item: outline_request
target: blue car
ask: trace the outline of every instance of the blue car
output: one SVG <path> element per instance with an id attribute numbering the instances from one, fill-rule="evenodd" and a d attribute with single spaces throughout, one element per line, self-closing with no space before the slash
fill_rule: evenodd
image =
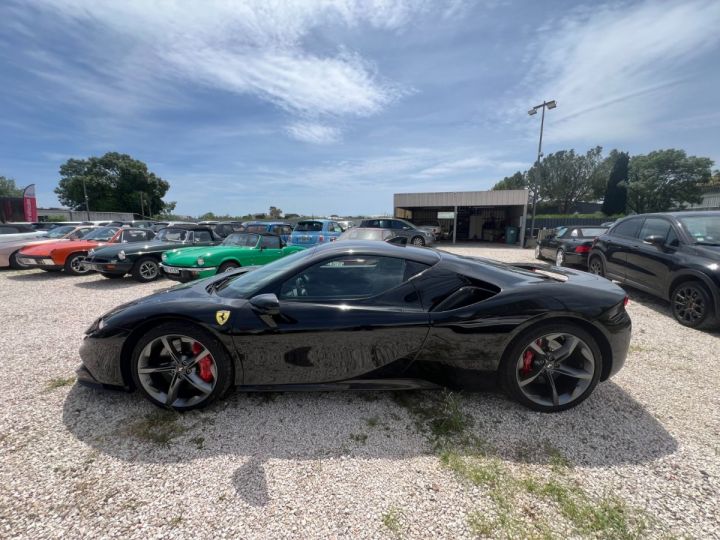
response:
<path id="1" fill-rule="evenodd" d="M 281 238 L 286 244 L 290 243 L 290 238 L 293 228 L 291 224 L 284 222 L 272 222 L 251 221 L 243 223 L 246 232 L 251 233 L 270 233 L 281 237 Z"/>
<path id="2" fill-rule="evenodd" d="M 331 242 L 335 240 L 345 231 L 340 224 L 334 221 L 325 219 L 312 219 L 298 222 L 292 233 L 290 240 L 290 244 L 306 246 L 321 244 Z"/>

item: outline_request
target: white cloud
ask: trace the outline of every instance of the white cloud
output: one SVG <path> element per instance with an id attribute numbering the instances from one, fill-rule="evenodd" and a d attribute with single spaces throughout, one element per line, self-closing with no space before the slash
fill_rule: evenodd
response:
<path id="1" fill-rule="evenodd" d="M 178 0 L 124 0 L 120 2 L 89 0 L 40 0 L 34 5 L 44 14 L 57 19 L 56 28 L 76 38 L 81 35 L 84 42 L 77 58 L 69 59 L 41 48 L 28 55 L 29 67 L 51 84 L 63 86 L 76 101 L 95 104 L 107 110 L 124 113 L 138 113 L 168 104 L 183 105 L 185 101 L 178 88 L 189 82 L 232 93 L 250 95 L 276 106 L 305 122 L 323 119 L 324 129 L 291 127 L 287 131 L 294 136 L 311 133 L 303 139 L 325 143 L 339 138 L 339 129 L 324 125 L 344 119 L 378 114 L 394 100 L 404 95 L 406 90 L 381 77 L 370 63 L 359 55 L 340 48 L 321 51 L 307 47 L 308 38 L 327 25 L 366 26 L 387 31 L 399 31 L 418 15 L 436 10 L 443 16 L 460 11 L 458 0 L 441 5 L 429 0 L 263 0 L 186 2 Z M 25 11 L 16 23 L 26 32 L 32 32 L 34 13 Z M 22 7 L 15 7 L 15 13 L 23 13 Z"/>
<path id="2" fill-rule="evenodd" d="M 682 0 L 670 2 L 648 1 L 633 5 L 614 3 L 609 6 L 586 8 L 572 13 L 555 24 L 542 28 L 537 42 L 531 44 L 533 66 L 525 83 L 524 97 L 516 102 L 514 114 L 546 99 L 556 99 L 559 105 L 545 120 L 552 125 L 553 139 L 571 141 L 627 140 L 644 137 L 665 114 L 664 108 L 687 98 L 688 89 L 684 86 L 692 79 L 706 77 L 707 73 L 693 70 L 692 61 L 718 47 L 720 40 L 720 3 L 716 0 Z"/>
<path id="3" fill-rule="evenodd" d="M 337 128 L 320 124 L 307 122 L 297 122 L 286 127 L 286 131 L 294 138 L 305 142 L 321 144 L 327 144 L 337 142 L 341 137 L 341 132 Z"/>

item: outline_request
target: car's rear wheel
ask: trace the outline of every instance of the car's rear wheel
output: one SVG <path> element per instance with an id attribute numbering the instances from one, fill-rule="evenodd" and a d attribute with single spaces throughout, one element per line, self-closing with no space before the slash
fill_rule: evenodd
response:
<path id="1" fill-rule="evenodd" d="M 602 371 L 602 356 L 596 341 L 591 335 L 579 326 L 571 323 L 553 323 L 549 322 L 529 329 L 516 338 L 504 355 L 499 372 L 501 382 L 506 391 L 518 402 L 534 410 L 545 412 L 556 412 L 571 408 L 579 404 L 591 394 L 598 382 Z"/>
<path id="2" fill-rule="evenodd" d="M 222 264 L 221 264 L 217 272 L 219 274 L 230 271 L 239 267 L 240 265 L 239 266 L 236 262 L 230 261 L 228 261 Z"/>
<path id="3" fill-rule="evenodd" d="M 603 277 L 605 276 L 605 271 L 604 264 L 602 260 L 599 256 L 595 256 L 590 258 L 588 265 L 588 269 L 590 273 Z"/>
<path id="4" fill-rule="evenodd" d="M 212 334 L 194 325 L 182 323 L 168 323 L 159 326 L 143 336 L 135 347 L 131 361 L 131 371 L 134 383 L 151 402 L 158 406 L 183 411 L 205 407 L 224 395 L 231 386 L 233 379 L 233 371 L 231 362 L 223 346 Z"/>
<path id="5" fill-rule="evenodd" d="M 687 281 L 676 286 L 671 293 L 671 304 L 673 315 L 679 323 L 685 326 L 693 328 L 698 328 L 709 327 L 715 325 L 716 319 L 711 296 L 703 284 L 698 281 Z"/>
<path id="6" fill-rule="evenodd" d="M 541 248 L 539 244 L 536 244 L 535 248 L 534 255 L 536 259 L 542 259 Z"/>
<path id="7" fill-rule="evenodd" d="M 113 279 L 120 279 L 124 277 L 124 275 L 122 274 L 117 274 L 101 272 L 101 274 L 104 278 Z"/>
<path id="8" fill-rule="evenodd" d="M 144 283 L 156 280 L 159 276 L 159 263 L 152 257 L 141 257 L 134 265 L 131 272 L 134 279 L 139 282 Z"/>
<path id="9" fill-rule="evenodd" d="M 565 262 L 565 254 L 563 249 L 558 249 L 556 253 L 555 261 L 555 265 L 559 267 L 560 267 L 564 266 Z"/>
<path id="10" fill-rule="evenodd" d="M 425 241 L 422 237 L 418 236 L 416 236 L 412 238 L 411 243 L 416 246 L 423 246 L 425 245 Z"/>
<path id="11" fill-rule="evenodd" d="M 84 260 L 87 254 L 83 253 L 74 253 L 69 256 L 66 260 L 64 267 L 65 272 L 70 275 L 84 275 L 88 274 L 93 271 L 89 267 L 84 264 Z"/>
<path id="12" fill-rule="evenodd" d="M 9 258 L 9 264 L 10 268 L 18 270 L 24 269 L 28 269 L 30 267 L 28 266 L 23 264 L 18 261 L 18 257 L 19 251 L 15 251 L 17 252 L 12 253 Z"/>

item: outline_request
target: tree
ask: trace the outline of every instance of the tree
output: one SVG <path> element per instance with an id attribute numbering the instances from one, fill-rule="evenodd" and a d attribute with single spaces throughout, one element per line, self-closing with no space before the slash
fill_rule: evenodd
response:
<path id="1" fill-rule="evenodd" d="M 561 213 L 568 213 L 570 209 L 576 202 L 585 201 L 593 196 L 595 189 L 593 181 L 595 173 L 601 161 L 602 148 L 598 146 L 583 154 L 576 154 L 574 150 L 560 151 L 546 156 L 540 165 L 540 176 L 538 192 L 539 198 L 555 202 L 559 207 Z"/>
<path id="2" fill-rule="evenodd" d="M 270 218 L 274 219 L 278 219 L 282 218 L 283 213 L 282 210 L 274 206 L 269 207 L 269 212 L 268 214 Z"/>
<path id="3" fill-rule="evenodd" d="M 507 177 L 495 184 L 492 189 L 495 190 L 503 190 L 524 189 L 528 188 L 528 176 L 527 172 L 523 173 L 518 171 L 511 176 Z"/>
<path id="4" fill-rule="evenodd" d="M 602 212 L 609 216 L 624 213 L 626 208 L 627 200 L 627 187 L 629 164 L 629 155 L 626 153 L 619 153 L 616 158 L 609 176 L 602 207 Z"/>
<path id="5" fill-rule="evenodd" d="M 124 212 L 141 210 L 140 196 L 141 192 L 146 215 L 159 214 L 172 211 L 171 204 L 162 200 L 169 188 L 169 183 L 148 170 L 146 164 L 126 154 L 111 152 L 99 157 L 91 157 L 87 159 L 70 159 L 60 167 L 60 181 L 55 191 L 61 203 L 73 209 L 85 209 L 84 181 L 88 196 L 90 209 L 97 211 L 115 211 Z"/>
<path id="6" fill-rule="evenodd" d="M 202 221 L 213 221 L 218 220 L 218 219 L 213 212 L 208 212 L 204 214 L 200 216 L 199 215 L 199 220 Z"/>
<path id="7" fill-rule="evenodd" d="M 652 151 L 646 155 L 636 155 L 630 160 L 629 175 L 627 185 L 627 206 L 637 213 L 660 212 L 676 208 L 684 208 L 686 203 L 700 203 L 702 199 L 700 185 L 710 182 L 713 161 L 708 158 L 689 156 L 682 150 L 674 149 Z"/>
<path id="8" fill-rule="evenodd" d="M 23 190 L 18 188 L 14 179 L 5 177 L 6 176 L 0 176 L 0 197 L 21 197 L 23 193 Z"/>

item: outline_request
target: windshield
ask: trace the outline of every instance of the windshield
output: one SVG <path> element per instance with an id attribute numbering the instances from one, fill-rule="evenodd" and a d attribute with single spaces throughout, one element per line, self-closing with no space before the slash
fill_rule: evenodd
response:
<path id="1" fill-rule="evenodd" d="M 217 289 L 218 296 L 237 298 L 249 298 L 253 296 L 260 290 L 265 287 L 281 275 L 300 269 L 305 263 L 305 261 L 315 250 L 303 250 L 305 251 L 296 252 L 266 265 L 227 281 Z"/>
<path id="2" fill-rule="evenodd" d="M 323 223 L 318 221 L 303 221 L 298 223 L 293 232 L 319 232 L 323 230 Z"/>
<path id="3" fill-rule="evenodd" d="M 679 219 L 688 233 L 696 243 L 716 245 L 720 245 L 720 215 L 716 214 L 709 215 L 680 217 Z"/>
<path id="4" fill-rule="evenodd" d="M 235 233 L 229 235 L 222 243 L 222 245 L 227 246 L 242 246 L 253 247 L 257 245 L 258 241 L 259 235 L 255 234 L 239 233 Z"/>
<path id="5" fill-rule="evenodd" d="M 76 227 L 72 226 L 59 226 L 61 227 L 56 227 L 49 231 L 48 230 L 47 237 L 50 238 L 60 238 L 71 232 L 75 230 Z"/>
<path id="6" fill-rule="evenodd" d="M 115 227 L 103 227 L 89 232 L 86 236 L 83 237 L 83 240 L 87 240 L 106 241 L 111 239 L 119 229 Z"/>
<path id="7" fill-rule="evenodd" d="M 159 231 L 154 239 L 161 241 L 170 242 L 183 242 L 187 239 L 188 231 L 184 229 L 166 228 Z"/>

